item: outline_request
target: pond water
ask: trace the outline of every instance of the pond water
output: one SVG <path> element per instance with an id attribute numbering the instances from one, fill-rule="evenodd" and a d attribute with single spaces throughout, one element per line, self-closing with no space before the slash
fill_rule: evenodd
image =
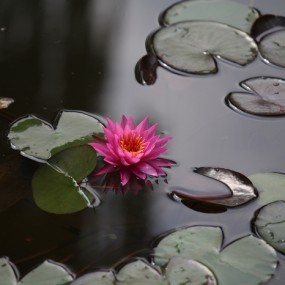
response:
<path id="1" fill-rule="evenodd" d="M 259 59 L 245 67 L 238 67 L 219 61 L 219 73 L 215 75 L 186 77 L 158 68 L 156 84 L 149 86 L 142 86 L 135 80 L 134 69 L 137 62 L 145 53 L 145 40 L 150 33 L 159 27 L 158 18 L 160 12 L 175 2 L 170 0 L 83 0 L 79 1 L 49 0 L 0 0 L 0 96 L 13 98 L 15 102 L 7 109 L 0 112 L 1 174 L 0 203 L 8 203 L 11 196 L 18 194 L 19 198 L 10 208 L 0 213 L 0 255 L 7 256 L 15 263 L 23 275 L 45 259 L 51 259 L 68 265 L 74 272 L 81 274 L 100 268 L 110 268 L 129 256 L 144 256 L 150 251 L 153 241 L 159 236 L 178 227 L 193 225 L 214 225 L 222 227 L 225 235 L 224 245 L 252 233 L 250 221 L 259 206 L 254 202 L 217 214 L 200 213 L 170 199 L 167 193 L 175 186 L 201 191 L 226 191 L 225 186 L 192 172 L 193 167 L 214 166 L 231 169 L 247 175 L 262 172 L 285 172 L 285 119 L 281 117 L 267 119 L 245 116 L 231 110 L 224 103 L 225 96 L 232 91 L 243 91 L 238 83 L 250 77 L 263 76 L 285 77 L 285 70 L 267 65 Z M 168 183 L 160 183 L 151 191 L 141 192 L 137 195 L 130 193 L 124 196 L 110 192 L 100 192 L 102 203 L 97 209 L 87 209 L 78 213 L 66 215 L 49 214 L 39 209 L 34 203 L 31 192 L 31 178 L 38 164 L 20 156 L 18 152 L 11 149 L 6 135 L 13 120 L 27 114 L 32 114 L 51 122 L 58 111 L 63 109 L 87 111 L 119 122 L 122 115 L 132 116 L 137 123 L 147 116 L 152 123 L 158 122 L 160 131 L 172 136 L 167 157 L 177 162 L 178 166 L 168 171 Z M 253 5 L 265 14 L 285 15 L 285 5 L 283 0 L 259 0 Z M 271 285 L 284 284 L 285 272 L 285 256 L 278 254 L 280 263 L 275 276 L 267 283 Z M 244 0 L 239 2 L 249 4 Z"/>

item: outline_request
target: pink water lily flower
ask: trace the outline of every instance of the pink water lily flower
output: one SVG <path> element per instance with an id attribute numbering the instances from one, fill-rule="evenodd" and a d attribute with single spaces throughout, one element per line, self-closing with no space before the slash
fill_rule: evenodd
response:
<path id="1" fill-rule="evenodd" d="M 164 167 L 169 167 L 175 164 L 174 162 L 166 159 L 160 158 L 160 156 L 167 152 L 166 144 L 173 138 L 169 137 L 161 138 L 156 132 L 158 125 L 155 124 L 149 128 L 149 119 L 145 118 L 141 123 L 136 126 L 135 125 L 132 117 L 127 118 L 123 116 L 120 124 L 114 122 L 108 118 L 107 120 L 108 126 L 104 130 L 106 141 L 97 142 L 88 144 L 91 146 L 100 154 L 104 156 L 104 160 L 109 164 L 106 165 L 97 172 L 97 175 L 105 174 L 117 171 L 120 171 L 121 181 L 123 186 L 127 184 L 132 175 L 144 180 L 149 176 L 157 177 L 166 175 L 165 171 L 161 169 Z"/>

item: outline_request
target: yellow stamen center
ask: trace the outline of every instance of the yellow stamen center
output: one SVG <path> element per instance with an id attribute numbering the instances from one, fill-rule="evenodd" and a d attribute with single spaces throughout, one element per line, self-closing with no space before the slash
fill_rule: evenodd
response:
<path id="1" fill-rule="evenodd" d="M 129 152 L 133 155 L 135 156 L 138 154 L 143 152 L 145 147 L 145 140 L 140 136 L 132 132 L 129 133 L 124 135 L 123 135 L 120 140 L 120 145 L 123 150 Z"/>

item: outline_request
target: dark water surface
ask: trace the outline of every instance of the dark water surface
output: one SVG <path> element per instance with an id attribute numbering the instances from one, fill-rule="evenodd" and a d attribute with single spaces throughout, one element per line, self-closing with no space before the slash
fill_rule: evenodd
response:
<path id="1" fill-rule="evenodd" d="M 143 255 L 148 252 L 154 239 L 165 232 L 181 226 L 194 225 L 215 225 L 223 227 L 226 244 L 251 233 L 250 220 L 258 206 L 253 203 L 218 214 L 206 214 L 196 212 L 170 199 L 166 194 L 172 186 L 176 186 L 198 190 L 225 191 L 223 186 L 191 172 L 192 167 L 203 166 L 215 166 L 232 169 L 247 175 L 262 172 L 285 172 L 285 118 L 264 119 L 252 118 L 234 112 L 224 105 L 224 98 L 228 93 L 241 90 L 238 83 L 250 77 L 263 76 L 285 77 L 285 70 L 271 67 L 258 59 L 243 69 L 219 62 L 219 71 L 217 75 L 202 77 L 183 77 L 159 68 L 157 82 L 151 86 L 142 86 L 135 81 L 134 68 L 137 62 L 145 53 L 145 40 L 149 33 L 158 27 L 158 14 L 176 1 L 164 0 L 70 0 L 0 0 L 0 96 L 14 98 L 15 102 L 6 110 L 0 112 L 0 156 L 1 177 L 0 200 L 3 204 L 8 196 L 20 190 L 20 199 L 9 209 L 0 213 L 0 255 L 8 256 L 18 267 L 22 275 L 47 258 L 62 262 L 79 274 L 98 268 L 109 268 L 129 255 Z M 60 109 L 83 110 L 119 121 L 123 113 L 138 122 L 148 115 L 152 123 L 158 122 L 161 131 L 173 136 L 167 156 L 178 162 L 179 166 L 169 171 L 169 184 L 160 183 L 153 191 L 143 192 L 138 195 L 129 194 L 124 197 L 110 192 L 101 194 L 102 205 L 94 210 L 90 209 L 71 215 L 54 215 L 46 213 L 36 207 L 31 196 L 31 178 L 37 164 L 20 157 L 19 153 L 10 149 L 6 136 L 11 120 L 27 114 L 34 114 L 50 122 Z M 255 5 L 263 14 L 270 13 L 285 16 L 285 5 L 283 0 L 257 0 Z M 276 276 L 268 284 L 282 284 L 285 277 L 285 257 L 280 255 L 280 264 Z"/>

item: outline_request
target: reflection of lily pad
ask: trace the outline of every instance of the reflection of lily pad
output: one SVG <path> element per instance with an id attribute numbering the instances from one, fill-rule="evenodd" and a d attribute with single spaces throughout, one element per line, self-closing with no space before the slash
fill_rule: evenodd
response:
<path id="1" fill-rule="evenodd" d="M 229 94 L 226 98 L 226 104 L 234 110 L 241 111 L 252 115 L 263 116 L 278 116 L 285 115 L 285 80 L 279 78 L 265 77 L 257 77 L 248 79 L 240 83 L 241 87 L 248 91 L 252 93 L 240 92 L 234 92 Z"/>
<path id="2" fill-rule="evenodd" d="M 257 285 L 270 279 L 275 270 L 277 263 L 277 257 L 274 249 L 267 244 L 262 240 L 250 235 L 236 241 L 221 250 L 223 235 L 221 229 L 217 227 L 206 227 L 199 226 L 181 229 L 168 235 L 161 240 L 155 249 L 155 262 L 160 265 L 166 264 L 171 257 L 180 257 L 188 259 L 193 259 L 205 265 L 211 269 L 217 278 L 219 284 L 225 284 L 238 285 L 242 284 Z"/>
<path id="3" fill-rule="evenodd" d="M 281 30 L 269 34 L 262 38 L 259 44 L 259 50 L 261 55 L 264 59 L 265 61 L 276 65 L 281 67 L 285 67 L 285 30 Z"/>
<path id="4" fill-rule="evenodd" d="M 36 204 L 42 209 L 50 213 L 63 214 L 77 212 L 87 207 L 90 203 L 90 199 L 83 191 L 78 184 L 81 181 L 94 170 L 96 163 L 96 154 L 90 146 L 80 146 L 79 147 L 71 148 L 57 154 L 50 159 L 47 164 L 41 165 L 34 175 L 32 183 L 33 189 L 33 194 Z"/>
<path id="5" fill-rule="evenodd" d="M 285 176 L 284 174 L 276 173 L 258 173 L 260 174 L 256 174 L 249 176 L 249 178 L 257 189 L 259 196 L 257 201 L 260 205 L 264 205 L 273 202 L 280 200 L 285 200 Z"/>
<path id="6" fill-rule="evenodd" d="M 102 124 L 96 119 L 90 115 L 81 112 L 63 111 L 58 116 L 56 129 L 48 123 L 35 117 L 30 115 L 19 120 L 13 123 L 8 136 L 10 140 L 12 147 L 20 150 L 23 155 L 33 159 L 48 159 L 53 155 L 69 147 L 85 144 L 94 140 L 92 137 L 93 134 L 98 134 L 102 133 Z"/>
<path id="7" fill-rule="evenodd" d="M 259 13 L 256 9 L 247 7 L 247 6 L 233 1 L 223 0 L 192 0 L 190 1 L 181 1 L 166 9 L 166 11 L 162 14 L 161 21 L 162 25 L 168 25 L 179 22 L 191 20 L 199 20 L 214 21 L 230 25 L 246 32 L 249 32 L 254 21 L 259 17 Z"/>
<path id="8" fill-rule="evenodd" d="M 149 39 L 149 44 L 152 51 L 159 59 L 162 65 L 178 73 L 195 74 L 208 74 L 217 72 L 215 57 L 221 58 L 225 60 L 242 66 L 251 62 L 256 58 L 257 52 L 257 48 L 253 39 L 244 32 L 235 28 L 216 22 L 194 21 L 189 21 L 174 24 L 160 29 Z"/>
<path id="9" fill-rule="evenodd" d="M 277 201 L 267 205 L 260 209 L 254 223 L 256 229 L 258 233 L 266 242 L 272 246 L 277 250 L 285 254 L 285 201 Z"/>

